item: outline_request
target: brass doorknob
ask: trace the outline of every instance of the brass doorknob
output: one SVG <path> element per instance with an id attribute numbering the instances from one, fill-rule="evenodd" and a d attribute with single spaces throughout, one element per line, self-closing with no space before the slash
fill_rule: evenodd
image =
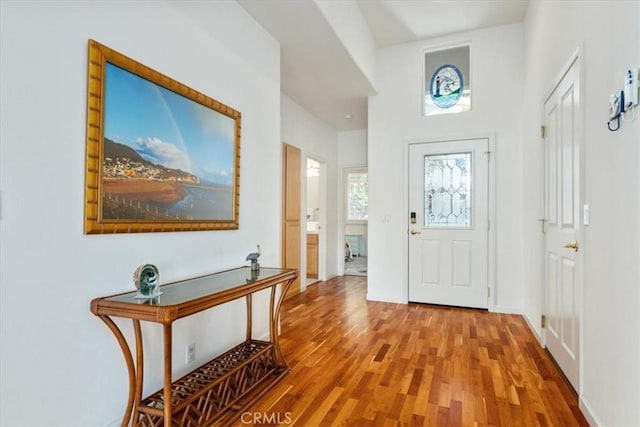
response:
<path id="1" fill-rule="evenodd" d="M 421 234 L 421 232 L 414 229 L 413 228 L 410 232 L 412 235 Z"/>
<path id="2" fill-rule="evenodd" d="M 577 241 L 573 241 L 575 242 L 568 243 L 563 246 L 565 248 L 572 249 L 575 251 L 573 252 L 578 252 L 579 248 L 579 245 Z"/>

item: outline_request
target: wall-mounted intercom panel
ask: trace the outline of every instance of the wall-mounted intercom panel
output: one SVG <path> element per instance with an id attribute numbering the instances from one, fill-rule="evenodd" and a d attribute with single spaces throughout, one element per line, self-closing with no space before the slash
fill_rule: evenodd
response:
<path id="1" fill-rule="evenodd" d="M 620 91 L 619 93 L 610 95 L 609 120 L 613 120 L 619 117 L 619 115 L 623 113 L 624 109 L 623 110 L 623 105 L 624 91 Z"/>
<path id="2" fill-rule="evenodd" d="M 640 69 L 636 68 L 628 69 L 625 75 L 624 88 L 623 92 L 624 94 L 624 109 L 625 111 L 638 105 L 639 99 L 639 84 L 638 86 L 639 71 Z"/>
<path id="3" fill-rule="evenodd" d="M 607 124 L 609 131 L 617 131 L 620 127 L 620 121 L 635 121 L 635 111 L 632 110 L 639 104 L 640 93 L 639 90 L 640 68 L 630 68 L 625 71 L 623 88 L 621 91 L 612 93 L 609 99 L 609 120 Z M 616 128 L 612 128 L 611 125 L 615 119 Z M 630 116 L 627 112 L 631 112 Z"/>

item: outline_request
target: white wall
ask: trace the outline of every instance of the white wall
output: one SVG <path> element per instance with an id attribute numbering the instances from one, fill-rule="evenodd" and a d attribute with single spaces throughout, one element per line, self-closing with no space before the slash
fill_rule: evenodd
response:
<path id="1" fill-rule="evenodd" d="M 343 238 L 344 234 L 359 234 L 363 235 L 364 243 L 363 255 L 367 256 L 368 238 L 368 226 L 365 224 L 351 224 L 345 225 L 345 169 L 350 168 L 367 168 L 367 130 L 356 130 L 354 131 L 344 131 L 338 133 L 338 157 L 339 173 L 338 190 L 336 195 L 338 205 L 339 221 L 338 226 L 339 230 L 344 230 L 340 237 L 341 246 L 338 255 L 339 275 L 344 275 L 344 261 Z"/>
<path id="2" fill-rule="evenodd" d="M 367 163 L 367 130 L 355 130 L 353 131 L 343 131 L 338 133 L 338 161 L 341 168 L 350 167 L 366 167 Z"/>
<path id="3" fill-rule="evenodd" d="M 0 2 L 0 122 L 0 179 L 2 199 L 0 222 L 0 335 L 2 355 L 0 365 L 0 425 L 100 426 L 118 422 L 124 410 L 128 388 L 126 368 L 116 340 L 106 326 L 88 310 L 92 298 L 133 289 L 132 274 L 137 266 L 148 261 L 159 266 L 161 283 L 244 264 L 245 256 L 261 243 L 263 265 L 280 265 L 281 178 L 279 45 L 234 2 L 97 2 L 57 1 L 4 2 Z M 83 236 L 87 46 L 90 37 L 242 112 L 240 227 L 238 231 Z M 223 307 L 174 325 L 174 358 L 178 375 L 189 370 L 184 364 L 184 346 L 196 341 L 199 362 L 244 339 L 244 303 Z M 148 348 L 145 354 L 147 366 L 145 394 L 161 387 L 161 328 L 145 327 Z M 259 336 L 269 331 L 263 315 L 255 331 Z M 131 322 L 118 322 L 130 336 Z"/>
<path id="4" fill-rule="evenodd" d="M 316 5 L 320 9 L 340 40 L 372 87 L 375 88 L 376 84 L 376 60 L 377 46 L 361 11 L 356 2 L 352 0 L 333 1 L 319 0 L 315 0 Z"/>
<path id="5" fill-rule="evenodd" d="M 407 302 L 407 233 L 405 149 L 408 141 L 417 142 L 438 139 L 485 136 L 494 138 L 496 151 L 492 157 L 495 162 L 496 178 L 495 199 L 497 208 L 495 227 L 497 264 L 493 302 L 496 311 L 520 311 L 522 306 L 522 273 L 520 219 L 521 215 L 522 119 L 521 109 L 522 79 L 522 24 L 514 24 L 431 40 L 400 45 L 382 49 L 378 52 L 378 95 L 369 98 L 368 164 L 369 168 L 369 254 L 368 299 L 401 302 Z M 472 112 L 423 117 L 421 111 L 423 49 L 466 41 L 471 41 L 471 56 Z M 389 218 L 389 222 L 383 222 L 383 217 Z"/>
<path id="6" fill-rule="evenodd" d="M 582 97 L 584 110 L 583 173 L 583 200 L 591 206 L 591 222 L 585 228 L 580 250 L 584 252 L 582 373 L 580 398 L 583 411 L 593 424 L 605 426 L 640 426 L 640 309 L 640 169 L 640 108 L 636 109 L 637 119 L 633 122 L 624 122 L 618 132 L 609 132 L 607 128 L 609 94 L 622 88 L 624 72 L 627 68 L 640 66 L 640 2 L 530 2 L 525 23 L 525 111 L 523 163 L 524 193 L 533 195 L 524 199 L 523 219 L 524 231 L 524 247 L 529 249 L 524 263 L 525 298 L 524 313 L 537 327 L 542 305 L 542 248 L 539 230 L 541 166 L 539 127 L 542 122 L 542 103 L 558 74 L 576 50 L 581 47 L 583 71 Z"/>
<path id="7" fill-rule="evenodd" d="M 306 158 L 309 157 L 324 164 L 324 178 L 326 182 L 326 191 L 324 196 L 326 210 L 320 213 L 321 223 L 324 227 L 319 234 L 319 280 L 325 280 L 337 275 L 338 267 L 337 261 L 338 241 L 338 229 L 337 200 L 335 196 L 338 172 L 337 167 L 337 134 L 333 128 L 318 119 L 309 112 L 283 94 L 281 98 L 281 129 L 282 141 L 302 149 L 302 171 L 306 170 Z M 306 250 L 301 250 L 301 260 L 300 277 L 306 277 Z M 302 199 L 306 201 L 306 174 L 302 173 Z M 306 228 L 302 227 L 301 246 L 306 249 Z M 301 282 L 301 290 L 305 290 L 305 284 Z M 304 218 L 304 206 L 302 208 L 302 218 Z M 322 184 L 320 193 L 322 196 Z"/>

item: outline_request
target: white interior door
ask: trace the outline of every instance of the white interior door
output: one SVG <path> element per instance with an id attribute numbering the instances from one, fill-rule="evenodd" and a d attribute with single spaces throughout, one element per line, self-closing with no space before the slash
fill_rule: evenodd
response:
<path id="1" fill-rule="evenodd" d="M 546 134 L 545 139 L 545 217 L 546 311 L 546 323 L 545 342 L 547 347 L 560 367 L 575 389 L 579 391 L 580 335 L 580 315 L 581 275 L 578 237 L 580 232 L 581 211 L 580 206 L 580 154 L 578 113 L 580 100 L 579 91 L 579 74 L 578 61 L 575 61 L 544 104 Z"/>
<path id="2" fill-rule="evenodd" d="M 483 308 L 488 305 L 488 139 L 415 144 L 409 147 L 409 300 L 415 302 Z"/>

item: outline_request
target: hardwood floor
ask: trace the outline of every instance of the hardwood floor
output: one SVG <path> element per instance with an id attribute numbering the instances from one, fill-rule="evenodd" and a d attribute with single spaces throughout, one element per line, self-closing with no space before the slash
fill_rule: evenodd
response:
<path id="1" fill-rule="evenodd" d="M 414 304 L 396 304 L 366 301 L 366 277 L 345 276 L 312 285 L 307 291 L 286 300 L 281 311 L 282 332 L 280 346 L 293 371 L 238 421 L 237 425 L 362 426 L 588 426 L 578 407 L 577 399 L 550 358 L 540 346 L 521 316 L 490 313 L 483 311 Z"/>

